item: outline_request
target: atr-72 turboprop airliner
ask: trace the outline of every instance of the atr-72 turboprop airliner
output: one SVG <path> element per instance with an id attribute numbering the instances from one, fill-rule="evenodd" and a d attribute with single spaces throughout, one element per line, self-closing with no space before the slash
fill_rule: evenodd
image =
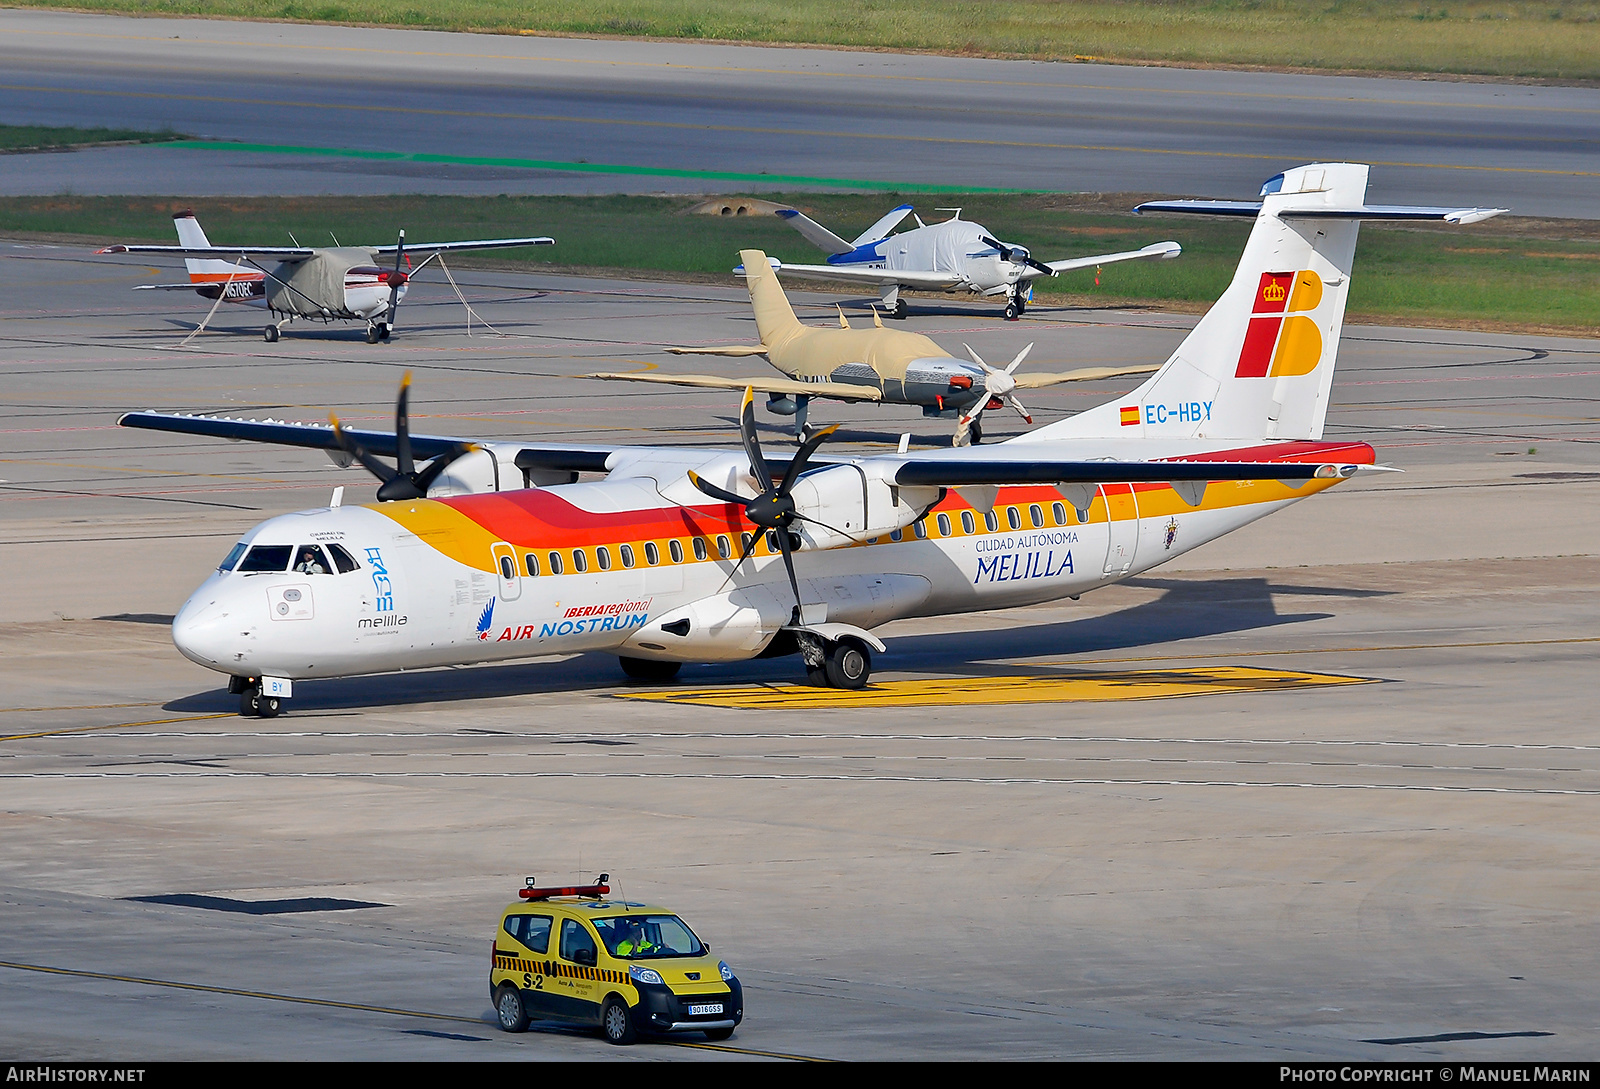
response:
<path id="1" fill-rule="evenodd" d="M 173 641 L 190 660 L 228 675 L 245 714 L 276 715 L 298 680 L 591 651 L 616 653 L 629 676 L 668 679 L 682 662 L 717 662 L 799 653 L 816 682 L 851 688 L 865 683 L 880 641 L 868 630 L 896 618 L 1022 605 L 1073 596 L 1136 574 L 1343 480 L 1376 460 L 1369 444 L 1322 439 L 1360 219 L 1474 222 L 1500 210 L 1365 206 L 1365 165 L 1317 163 L 1272 178 L 1258 202 L 1156 202 L 1145 209 L 1256 216 L 1233 282 L 1157 373 L 1131 394 L 998 445 L 890 454 L 815 456 L 828 432 L 813 435 L 791 458 L 766 459 L 755 436 L 752 395 L 745 395 L 742 450 L 495 443 L 408 435 L 405 388 L 394 433 L 136 412 L 123 425 L 312 447 L 361 462 L 383 480 L 376 504 L 304 511 L 270 519 L 251 529 L 175 615 Z M 602 480 L 576 483 L 578 472 L 606 473 Z"/>

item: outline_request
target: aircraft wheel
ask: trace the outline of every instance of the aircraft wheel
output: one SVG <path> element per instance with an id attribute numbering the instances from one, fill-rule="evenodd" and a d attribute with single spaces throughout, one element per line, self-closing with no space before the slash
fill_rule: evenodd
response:
<path id="1" fill-rule="evenodd" d="M 619 662 L 625 675 L 634 680 L 656 683 L 664 683 L 673 679 L 681 668 L 682 662 L 662 661 L 619 656 Z"/>
<path id="2" fill-rule="evenodd" d="M 240 694 L 239 714 L 245 717 L 257 717 L 260 713 L 261 689 L 253 686 L 245 688 Z"/>
<path id="3" fill-rule="evenodd" d="M 1025 313 L 1028 305 L 1028 301 L 1026 297 L 1019 294 L 1015 299 L 1017 310 L 1019 315 Z"/>
<path id="4" fill-rule="evenodd" d="M 908 308 L 906 302 L 902 299 L 897 299 L 896 303 L 890 314 L 893 319 L 902 320 L 906 319 L 908 312 Z"/>
<path id="5" fill-rule="evenodd" d="M 366 332 L 366 342 L 370 344 L 374 344 L 378 343 L 380 336 L 377 325 L 369 325 Z"/>
<path id="6" fill-rule="evenodd" d="M 261 718 L 275 718 L 281 713 L 282 705 L 279 697 L 272 697 L 260 696 L 257 700 L 258 713 Z"/>
<path id="7" fill-rule="evenodd" d="M 969 426 L 969 443 L 972 445 L 980 444 L 982 436 L 981 417 L 973 419 Z"/>
<path id="8" fill-rule="evenodd" d="M 270 324 L 265 327 L 263 332 L 264 340 L 268 343 L 274 343 L 278 341 L 281 333 L 275 324 Z"/>
<path id="9" fill-rule="evenodd" d="M 857 639 L 847 637 L 837 641 L 829 648 L 825 665 L 826 676 L 830 686 L 843 689 L 858 689 L 865 686 L 871 671 L 871 657 L 869 647 Z"/>
<path id="10" fill-rule="evenodd" d="M 1021 313 L 1021 307 L 1017 299 L 1012 299 L 1007 302 L 1004 311 L 1004 319 L 1010 321 L 1017 320 Z"/>
<path id="11" fill-rule="evenodd" d="M 392 329 L 387 323 L 380 323 L 378 327 L 379 333 L 379 339 L 384 342 L 388 342 L 391 335 Z"/>

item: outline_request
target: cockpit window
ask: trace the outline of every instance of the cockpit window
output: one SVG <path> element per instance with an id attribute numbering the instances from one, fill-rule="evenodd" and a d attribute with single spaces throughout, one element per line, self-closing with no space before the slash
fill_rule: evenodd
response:
<path id="1" fill-rule="evenodd" d="M 293 546 L 287 545 L 257 545 L 251 549 L 249 553 L 236 569 L 242 573 L 263 572 L 281 572 L 288 568 Z"/>
<path id="2" fill-rule="evenodd" d="M 249 546 L 244 542 L 236 543 L 219 566 L 217 570 L 225 572 L 232 571 Z"/>
<path id="3" fill-rule="evenodd" d="M 332 568 L 320 546 L 313 544 L 299 546 L 296 552 L 292 570 L 299 573 L 315 575 L 332 573 Z"/>
<path id="4" fill-rule="evenodd" d="M 337 572 L 341 574 L 355 571 L 359 565 L 343 547 L 335 543 L 331 543 L 326 546 L 333 559 Z"/>

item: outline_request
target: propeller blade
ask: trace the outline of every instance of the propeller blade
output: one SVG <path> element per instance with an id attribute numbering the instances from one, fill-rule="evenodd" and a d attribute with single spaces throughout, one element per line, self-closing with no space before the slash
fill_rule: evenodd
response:
<path id="1" fill-rule="evenodd" d="M 803 607 L 792 557 L 792 550 L 789 532 L 786 527 L 781 527 L 776 531 L 781 553 L 795 599 L 795 606 L 791 618 L 791 624 L 797 625 L 801 622 Z"/>
<path id="2" fill-rule="evenodd" d="M 749 539 L 743 544 L 740 555 L 730 570 L 728 575 L 718 592 L 719 594 L 725 591 L 745 561 L 753 551 L 762 534 L 759 531 L 743 535 Z"/>
<path id="3" fill-rule="evenodd" d="M 693 471 L 689 471 L 687 475 L 694 486 L 703 493 L 712 498 L 727 503 L 737 504 L 742 507 L 748 505 L 752 500 L 725 490 L 706 481 Z"/>
<path id="4" fill-rule="evenodd" d="M 396 416 L 396 439 L 397 469 L 400 474 L 409 477 L 414 474 L 415 468 L 409 436 L 409 415 L 408 406 L 411 371 L 406 371 L 403 377 L 397 401 Z"/>
<path id="5" fill-rule="evenodd" d="M 1025 264 L 1037 270 L 1046 275 L 1054 276 L 1058 274 L 1057 270 L 1053 269 L 1047 264 L 1041 262 L 1029 256 L 1023 259 Z"/>
<path id="6" fill-rule="evenodd" d="M 968 345 L 963 342 L 963 347 L 968 351 L 970 359 L 986 370 L 990 370 L 989 365 Z"/>
<path id="7" fill-rule="evenodd" d="M 1008 396 L 1005 401 L 1011 407 L 1023 418 L 1025 422 L 1031 425 L 1033 421 L 1030 415 L 1020 401 L 1014 396 Z"/>
<path id="8" fill-rule="evenodd" d="M 741 410 L 740 425 L 742 443 L 750 463 L 751 474 L 757 482 L 763 494 L 773 491 L 773 483 L 760 447 L 755 418 L 753 387 L 747 386 Z"/>
<path id="9" fill-rule="evenodd" d="M 804 470 L 810 458 L 817 448 L 835 432 L 841 425 L 835 424 L 819 431 L 810 436 L 800 448 L 778 486 L 779 495 L 787 495 L 798 477 Z"/>
<path id="10" fill-rule="evenodd" d="M 460 444 L 443 454 L 437 456 L 419 473 L 413 474 L 412 480 L 422 495 L 413 498 L 425 496 L 444 469 L 463 455 L 482 449 L 476 443 Z"/>
<path id="11" fill-rule="evenodd" d="M 997 250 L 1002 260 L 1009 262 L 1013 261 L 1012 252 L 1012 248 L 992 237 L 985 235 L 980 237 L 983 242 Z"/>
<path id="12" fill-rule="evenodd" d="M 395 320 L 399 298 L 400 287 L 406 282 L 406 277 L 401 268 L 404 257 L 405 231 L 401 228 L 399 235 L 394 269 L 389 279 L 390 296 L 386 319 L 386 324 L 392 327 Z"/>
<path id="13" fill-rule="evenodd" d="M 1008 374 L 1012 374 L 1016 369 L 1025 359 L 1031 351 L 1034 345 L 1031 343 L 1021 350 L 1006 368 L 1004 373 Z"/>
<path id="14" fill-rule="evenodd" d="M 336 415 L 330 413 L 330 422 L 333 428 L 335 440 L 341 450 L 348 454 L 379 479 L 381 485 L 385 486 L 399 478 L 399 474 L 390 466 L 374 457 L 359 444 L 351 440 L 345 433 Z"/>

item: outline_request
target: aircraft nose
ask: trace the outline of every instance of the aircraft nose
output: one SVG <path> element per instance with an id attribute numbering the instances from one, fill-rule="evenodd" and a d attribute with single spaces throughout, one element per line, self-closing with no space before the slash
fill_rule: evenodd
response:
<path id="1" fill-rule="evenodd" d="M 200 665 L 215 668 L 232 657 L 230 636 L 238 635 L 240 617 L 231 614 L 238 612 L 219 596 L 204 589 L 189 599 L 174 617 L 172 635 L 175 646 L 186 657 Z"/>

